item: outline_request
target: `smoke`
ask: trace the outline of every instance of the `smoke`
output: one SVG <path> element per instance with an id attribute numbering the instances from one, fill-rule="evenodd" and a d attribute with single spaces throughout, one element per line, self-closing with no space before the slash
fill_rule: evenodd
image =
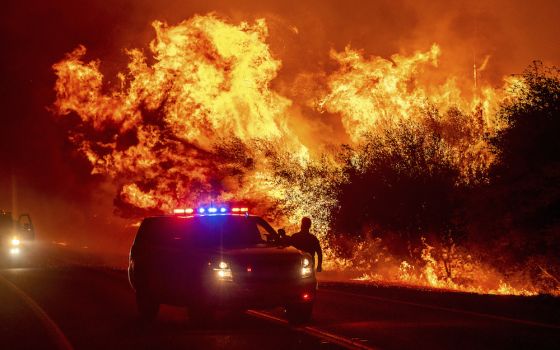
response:
<path id="1" fill-rule="evenodd" d="M 337 62 L 329 57 L 331 50 L 340 53 L 347 47 L 360 51 L 364 58 L 379 57 L 390 60 L 393 53 L 408 57 L 417 52 L 425 52 L 436 42 L 442 51 L 436 67 L 428 68 L 429 83 L 443 84 L 449 75 L 459 77 L 457 84 L 462 94 L 471 95 L 473 60 L 480 68 L 486 56 L 490 57 L 486 69 L 480 75 L 481 83 L 501 87 L 503 76 L 519 72 L 535 57 L 547 63 L 559 64 L 560 30 L 554 21 L 560 13 L 556 1 L 511 5 L 510 1 L 449 3 L 445 1 L 418 2 L 414 1 L 339 2 L 335 1 L 236 1 L 186 2 L 185 1 L 117 1 L 110 4 L 94 0 L 85 4 L 66 1 L 58 3 L 54 12 L 51 5 L 38 0 L 24 7 L 13 4 L 7 5 L 0 24 L 3 33 L 8 33 L 2 57 L 4 111 L 0 131 L 0 158 L 3 178 L 2 203 L 4 207 L 12 207 L 12 175 L 17 179 L 17 207 L 32 213 L 45 237 L 64 237 L 71 239 L 83 234 L 85 241 L 97 239 L 98 225 L 113 213 L 115 193 L 125 189 L 108 186 L 102 173 L 90 175 L 95 166 L 75 146 L 75 140 L 69 141 L 66 132 L 80 126 L 80 119 L 75 113 L 67 118 L 54 118 L 46 106 L 52 106 L 56 98 L 53 89 L 56 78 L 50 66 L 81 45 L 88 48 L 83 62 L 100 59 L 99 71 L 105 78 L 101 90 L 120 84 L 117 73 L 125 71 L 129 58 L 126 50 L 138 48 L 144 53 L 148 64 L 154 63 L 147 44 L 155 37 L 151 22 L 158 19 L 173 26 L 198 14 L 216 12 L 232 25 L 264 18 L 269 32 L 265 40 L 273 59 L 282 62 L 270 82 L 270 90 L 292 102 L 286 107 L 283 125 L 296 140 L 312 154 L 321 152 L 334 144 L 351 142 L 351 138 L 337 113 L 326 113 L 316 109 L 317 98 L 328 92 L 328 77 L 339 69 Z M 254 155 L 243 155 L 243 171 L 260 180 L 262 174 L 255 173 L 249 161 Z M 188 149 L 208 164 L 208 147 Z M 239 185 L 236 176 L 229 175 L 223 182 L 233 189 Z M 84 219 L 58 220 L 73 207 L 71 217 Z M 126 223 L 116 220 L 114 232 L 121 232 Z M 116 198 L 129 202 L 135 187 L 128 187 L 128 196 Z M 123 134 L 120 145 L 126 145 L 127 136 Z M 228 174 L 235 170 L 223 164 Z M 132 140 L 139 134 L 129 133 Z"/>

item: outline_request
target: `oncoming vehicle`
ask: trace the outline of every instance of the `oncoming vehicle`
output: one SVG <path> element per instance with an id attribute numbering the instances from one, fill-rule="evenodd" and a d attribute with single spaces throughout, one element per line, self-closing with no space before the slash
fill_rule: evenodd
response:
<path id="1" fill-rule="evenodd" d="M 191 316 L 197 317 L 211 314 L 218 310 L 239 311 L 254 308 L 284 307 L 289 321 L 294 324 L 307 322 L 311 319 L 312 309 L 316 294 L 317 284 L 311 256 L 294 248 L 277 244 L 278 234 L 262 217 L 249 215 L 247 208 L 202 207 L 195 209 L 176 209 L 174 215 L 145 218 L 141 224 L 131 249 L 129 267 L 129 280 L 136 293 L 137 304 L 140 315 L 147 320 L 153 320 L 157 315 L 160 303 L 187 307 Z"/>
<path id="2" fill-rule="evenodd" d="M 24 251 L 34 239 L 34 231 L 32 222 L 29 214 L 23 214 L 19 216 L 18 221 L 14 221 L 11 213 L 0 210 L 0 255 L 12 259 L 17 259 L 22 255 Z"/>

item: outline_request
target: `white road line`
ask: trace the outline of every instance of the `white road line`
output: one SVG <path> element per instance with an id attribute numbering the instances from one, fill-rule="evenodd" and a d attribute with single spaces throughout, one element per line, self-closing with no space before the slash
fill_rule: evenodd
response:
<path id="1" fill-rule="evenodd" d="M 15 285 L 0 274 L 0 282 L 4 283 L 9 288 L 20 297 L 25 304 L 31 309 L 40 321 L 47 331 L 49 336 L 56 345 L 59 350 L 73 350 L 72 346 L 59 327 L 33 299 Z"/>
<path id="2" fill-rule="evenodd" d="M 362 350 L 380 350 L 377 348 L 371 347 L 353 339 L 338 335 L 310 326 L 304 326 L 300 327 L 290 326 L 288 322 L 285 320 L 269 314 L 268 313 L 252 310 L 248 310 L 246 313 L 252 316 L 271 321 L 287 326 L 289 326 L 296 330 L 330 342 L 345 347 L 349 349 Z"/>
<path id="3" fill-rule="evenodd" d="M 435 310 L 456 313 L 485 318 L 494 319 L 507 322 L 554 329 L 560 329 L 560 326 L 556 325 L 538 322 L 534 321 L 517 319 L 501 316 L 464 310 L 418 303 L 386 298 L 367 295 L 354 293 L 322 288 L 320 291 L 330 293 L 345 295 L 351 297 L 358 297 L 378 301 L 387 302 L 418 307 Z"/>

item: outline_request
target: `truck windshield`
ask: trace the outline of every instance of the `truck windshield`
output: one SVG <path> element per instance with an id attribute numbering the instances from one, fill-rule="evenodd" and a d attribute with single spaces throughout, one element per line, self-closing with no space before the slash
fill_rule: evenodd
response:
<path id="1" fill-rule="evenodd" d="M 263 219 L 255 217 L 235 216 L 223 215 L 225 216 L 206 216 L 187 218 L 163 217 L 145 219 L 140 228 L 137 239 L 137 243 L 153 245 L 172 244 L 177 247 L 182 245 L 206 248 L 219 248 L 248 247 L 266 243 L 261 236 L 261 232 L 270 232 L 271 228 Z"/>
<path id="2" fill-rule="evenodd" d="M 185 235 L 189 236 L 186 241 L 193 241 L 197 246 L 212 247 L 240 247 L 253 246 L 260 243 L 264 243 L 261 237 L 255 222 L 244 217 L 220 216 L 212 217 L 196 217 L 186 221 L 184 224 Z"/>

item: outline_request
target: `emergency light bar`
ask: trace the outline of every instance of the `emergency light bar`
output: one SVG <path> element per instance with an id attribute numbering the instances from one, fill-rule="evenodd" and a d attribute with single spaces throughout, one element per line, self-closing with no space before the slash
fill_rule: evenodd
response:
<path id="1" fill-rule="evenodd" d="M 176 214 L 191 214 L 195 211 L 191 208 L 187 208 L 185 209 L 174 209 L 173 213 Z"/>
<path id="2" fill-rule="evenodd" d="M 196 209 L 196 213 L 203 215 L 212 215 L 227 214 L 228 212 L 233 213 L 248 213 L 248 207 L 234 207 L 230 209 L 226 207 L 222 206 L 220 207 L 212 206 L 210 207 L 200 207 Z M 191 208 L 178 208 L 173 210 L 173 214 L 178 215 L 192 214 L 195 213 L 195 209 Z"/>

